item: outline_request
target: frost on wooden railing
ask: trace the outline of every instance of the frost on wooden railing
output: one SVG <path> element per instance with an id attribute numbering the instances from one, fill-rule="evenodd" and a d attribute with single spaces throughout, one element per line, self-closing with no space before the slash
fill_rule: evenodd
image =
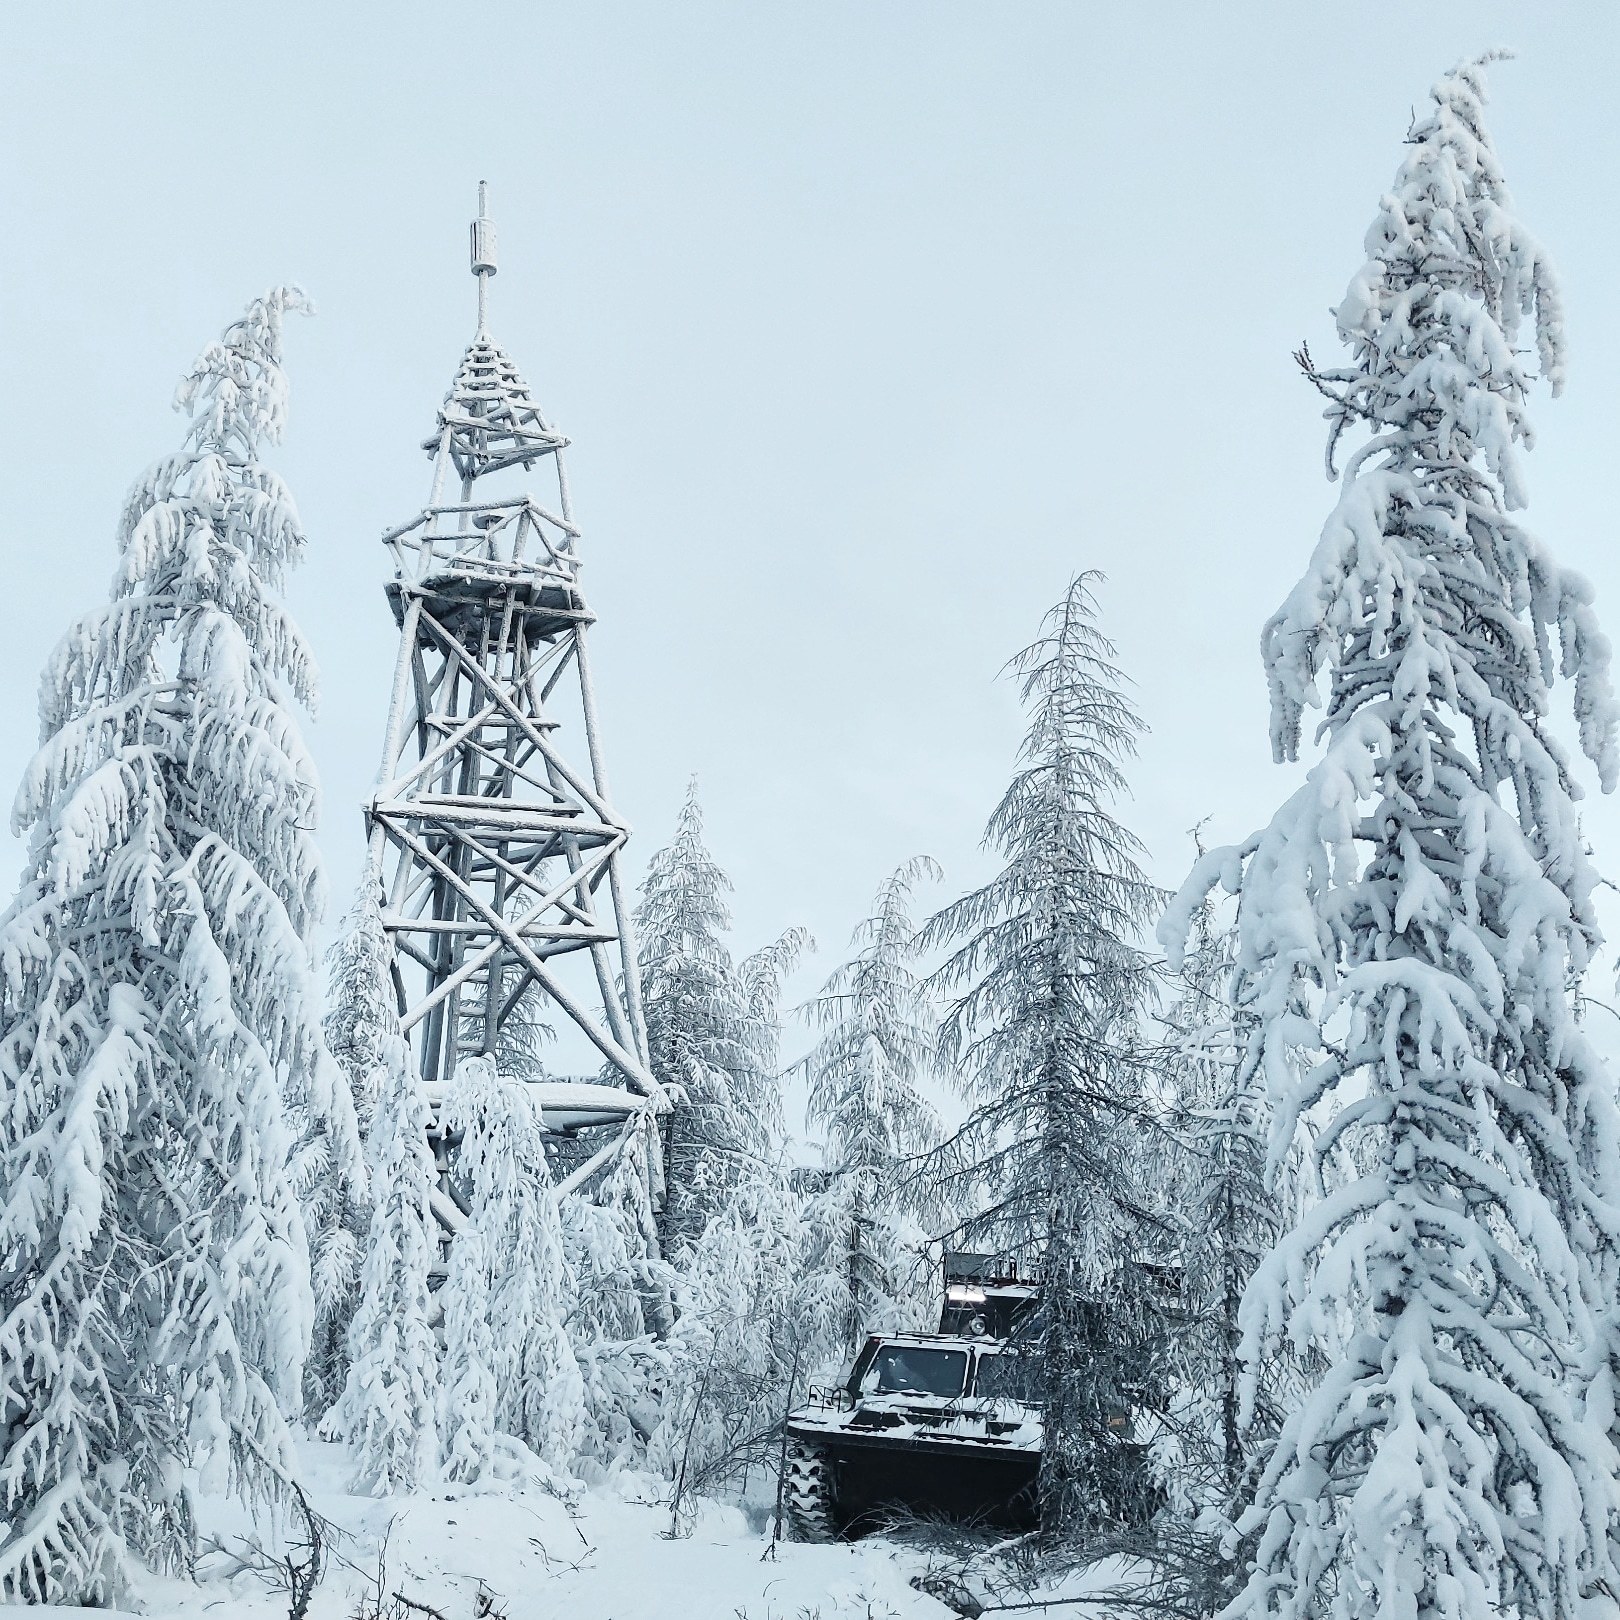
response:
<path id="1" fill-rule="evenodd" d="M 532 586 L 549 584 L 573 588 L 580 563 L 574 549 L 579 532 L 570 522 L 540 505 L 531 495 L 526 494 L 507 500 L 430 505 L 412 519 L 386 532 L 382 538 L 392 554 L 399 578 L 422 581 L 453 572 L 495 583 Z"/>

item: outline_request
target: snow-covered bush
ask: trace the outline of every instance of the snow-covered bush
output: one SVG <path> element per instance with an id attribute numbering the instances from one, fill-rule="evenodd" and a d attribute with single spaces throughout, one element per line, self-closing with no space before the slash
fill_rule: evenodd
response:
<path id="1" fill-rule="evenodd" d="M 774 1456 L 778 1426 L 791 1400 L 829 1347 L 838 1345 L 840 1322 L 805 1271 L 806 1239 L 800 1209 L 784 1171 L 766 1168 L 744 1180 L 706 1228 L 683 1266 L 679 1320 L 666 1352 L 670 1362 L 657 1425 L 649 1447 L 649 1465 L 671 1479 L 677 1522 L 686 1496 L 736 1485 Z"/>
<path id="2" fill-rule="evenodd" d="M 649 1114 L 630 1137 L 612 1168 L 593 1191 L 565 1199 L 561 1212 L 563 1247 L 575 1294 L 567 1329 L 583 1383 L 585 1418 L 579 1433 L 576 1468 L 587 1480 L 646 1464 L 646 1447 L 658 1423 L 660 1402 L 673 1365 L 667 1340 L 673 1325 L 674 1270 L 659 1255 L 648 1191 L 646 1165 L 656 1120 Z"/>

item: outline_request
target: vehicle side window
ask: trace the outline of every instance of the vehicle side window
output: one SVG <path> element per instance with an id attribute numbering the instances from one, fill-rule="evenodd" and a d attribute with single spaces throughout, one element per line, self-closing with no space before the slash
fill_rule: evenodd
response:
<path id="1" fill-rule="evenodd" d="M 1028 1404 L 1038 1404 L 1041 1399 L 1041 1369 L 1038 1357 L 1006 1350 L 979 1355 L 975 1379 L 975 1394 L 982 1398 L 1008 1400 Z"/>

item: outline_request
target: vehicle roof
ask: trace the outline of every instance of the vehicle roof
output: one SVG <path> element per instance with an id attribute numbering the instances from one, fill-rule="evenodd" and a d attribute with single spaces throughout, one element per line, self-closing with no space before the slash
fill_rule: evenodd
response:
<path id="1" fill-rule="evenodd" d="M 911 1332 L 892 1334 L 875 1334 L 870 1336 L 869 1343 L 887 1346 L 967 1350 L 972 1349 L 999 1351 L 1006 1347 L 1006 1341 L 992 1338 L 952 1334 Z"/>

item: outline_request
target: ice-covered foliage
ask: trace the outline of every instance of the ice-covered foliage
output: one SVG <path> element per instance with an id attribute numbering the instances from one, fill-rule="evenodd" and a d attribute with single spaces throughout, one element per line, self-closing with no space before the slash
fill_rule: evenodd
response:
<path id="1" fill-rule="evenodd" d="M 430 1276 L 437 1250 L 437 1228 L 430 1205 L 437 1172 L 429 1146 L 427 1107 L 397 1029 L 397 1016 L 392 1034 L 381 1024 L 374 1049 L 381 1057 L 381 1074 L 366 1081 L 371 1104 L 367 1142 L 372 1194 L 357 1304 L 347 1331 L 347 1370 L 341 1396 L 322 1428 L 349 1441 L 356 1453 L 357 1488 L 384 1495 L 428 1488 L 436 1476 L 439 1461 L 435 1406 L 440 1361 L 430 1317 Z"/>
<path id="2" fill-rule="evenodd" d="M 942 1025 L 941 1064 L 961 1085 L 972 1106 L 967 1122 L 937 1150 L 933 1161 L 968 1215 L 953 1237 L 1037 1263 L 1044 1272 L 1042 1325 L 1046 1412 L 1041 1487 L 1043 1529 L 1055 1538 L 1125 1511 L 1112 1489 L 1107 1407 L 1130 1403 L 1114 1384 L 1132 1346 L 1117 1341 L 1115 1357 L 1097 1354 L 1093 1302 L 1106 1296 L 1122 1313 L 1140 1283 L 1142 1197 L 1134 1171 L 1151 1122 L 1139 1018 L 1154 992 L 1154 969 L 1135 940 L 1159 909 L 1159 897 L 1138 867 L 1139 844 L 1111 810 L 1126 789 L 1122 769 L 1142 729 L 1096 621 L 1095 574 L 1081 574 L 1046 618 L 1038 639 L 1013 660 L 1030 720 L 1017 773 L 988 822 L 986 840 L 1006 861 L 988 884 L 941 910 L 923 932 L 924 945 L 951 947 L 935 982 L 955 994 Z"/>
<path id="3" fill-rule="evenodd" d="M 440 1421 L 444 1445 L 444 1477 L 451 1483 L 478 1487 L 494 1483 L 502 1392 L 495 1372 L 496 1356 L 493 1325 L 492 1247 L 476 1223 L 471 1223 L 456 1236 L 444 1291 L 445 1356 L 439 1398 Z"/>
<path id="4" fill-rule="evenodd" d="M 585 1418 L 583 1381 L 564 1325 L 571 1313 L 576 1288 L 565 1257 L 556 1198 L 551 1186 L 536 1110 L 523 1083 L 501 1077 L 490 1059 L 476 1056 L 459 1064 L 446 1111 L 446 1128 L 462 1137 L 456 1170 L 465 1183 L 470 1229 L 481 1236 L 482 1270 L 487 1279 L 487 1355 L 497 1394 L 494 1416 L 498 1430 L 519 1440 L 556 1472 L 569 1472 Z M 452 1365 L 457 1348 L 447 1313 L 446 1345 Z M 466 1239 L 465 1231 L 453 1245 L 452 1282 L 459 1273 L 454 1255 Z"/>
<path id="5" fill-rule="evenodd" d="M 658 1403 L 671 1366 L 666 1339 L 673 1321 L 674 1271 L 660 1256 L 646 1184 L 646 1165 L 657 1121 L 648 1114 L 628 1141 L 608 1174 L 592 1191 L 565 1199 L 561 1210 L 564 1251 L 575 1292 L 568 1330 L 584 1387 L 585 1420 L 581 1426 L 576 1460 L 588 1478 L 646 1464 L 646 1446 L 658 1422 Z"/>
<path id="6" fill-rule="evenodd" d="M 929 1076 L 937 1033 L 937 1007 L 914 967 L 917 951 L 911 892 L 921 879 L 938 879 L 938 866 L 925 856 L 901 865 L 879 888 L 872 912 L 854 931 L 855 956 L 837 968 L 807 1012 L 823 1034 L 797 1068 L 808 1080 L 808 1119 L 825 1133 L 825 1179 L 810 1199 L 805 1217 L 812 1231 L 809 1267 L 825 1279 L 847 1348 L 857 1347 L 865 1333 L 917 1325 L 910 1320 L 919 1267 L 907 1248 L 909 1218 L 918 1210 L 917 1182 L 907 1176 L 907 1161 L 937 1144 L 939 1119 L 919 1088 Z"/>
<path id="7" fill-rule="evenodd" d="M 1160 933 L 1173 952 L 1213 882 L 1239 893 L 1238 1008 L 1248 1022 L 1243 1068 L 1275 1107 L 1274 1162 L 1307 1114 L 1319 1125 L 1310 1167 L 1318 1202 L 1261 1267 L 1245 1299 L 1243 1353 L 1252 1378 L 1283 1339 L 1327 1352 L 1308 1397 L 1287 1422 L 1244 1523 L 1259 1549 L 1235 1617 L 1575 1616 L 1591 1592 L 1615 1589 L 1604 1546 L 1616 1506 L 1611 1391 L 1599 1348 L 1615 1296 L 1614 1085 L 1571 1010 L 1598 937 L 1572 764 L 1548 733 L 1553 680 L 1569 681 L 1580 743 L 1607 789 L 1617 771 L 1608 653 L 1586 586 L 1520 524 L 1530 355 L 1556 393 L 1565 367 L 1558 287 L 1544 254 L 1516 219 L 1483 119 L 1484 61 L 1471 61 L 1438 82 L 1366 239 L 1367 257 L 1336 313 L 1349 364 L 1310 375 L 1329 400 L 1330 457 L 1361 433 L 1307 572 L 1263 632 L 1277 757 L 1295 759 L 1305 712 L 1322 707 L 1321 752 L 1302 785 L 1261 833 L 1201 860 Z"/>
<path id="8" fill-rule="evenodd" d="M 742 959 L 736 972 L 741 1019 L 739 1040 L 742 1062 L 733 1079 L 735 1093 L 755 1116 L 768 1153 L 774 1157 L 783 1139 L 785 1124 L 782 1096 L 781 1040 L 783 1027 L 782 996 L 784 982 L 807 952 L 816 947 L 806 929 L 795 927 Z"/>
<path id="9" fill-rule="evenodd" d="M 666 1193 L 659 1227 L 665 1253 L 673 1258 L 692 1244 L 742 1179 L 770 1160 L 781 1132 L 782 1112 L 776 1060 L 779 982 L 808 940 L 797 930 L 737 966 L 723 938 L 731 924 L 724 897 L 732 885 L 702 842 L 702 818 L 694 783 L 687 793 L 671 843 L 651 857 L 635 916 L 650 1053 L 654 1073 L 676 1101 L 667 1121 L 663 1156 Z"/>
<path id="10" fill-rule="evenodd" d="M 348 1082 L 358 1128 L 363 1139 L 369 1140 L 375 1111 L 384 1085 L 405 1060 L 397 994 L 392 981 L 392 952 L 383 926 L 380 883 L 375 868 L 368 864 L 338 938 L 327 957 L 328 1009 L 323 1023 L 329 1050 Z"/>
<path id="11" fill-rule="evenodd" d="M 291 494 L 259 457 L 283 432 L 282 324 L 305 300 L 284 287 L 256 300 L 181 382 L 177 402 L 192 418 L 182 447 L 150 468 L 124 502 L 110 601 L 71 626 L 49 660 L 40 688 L 41 742 L 16 797 L 12 824 L 31 839 L 22 889 L 0 926 L 0 1596 L 31 1601 L 103 1601 L 117 1592 L 130 1558 L 184 1570 L 194 1549 L 184 1469 L 198 1466 L 205 1484 L 272 1491 L 292 1464 L 284 1414 L 297 1414 L 312 1311 L 307 1241 L 288 1160 L 291 1142 L 318 1124 L 340 1147 L 354 1138 L 323 1042 L 307 940 L 322 903 L 314 775 L 291 704 L 313 700 L 311 658 L 276 593 L 305 546 Z"/>
<path id="12" fill-rule="evenodd" d="M 1153 1437 L 1153 1463 L 1170 1515 L 1160 1544 L 1181 1554 L 1179 1571 L 1187 1606 L 1205 1613 L 1233 1594 L 1252 1545 L 1231 1533 L 1233 1519 L 1275 1442 L 1283 1413 L 1298 1392 L 1296 1360 L 1281 1346 L 1264 1367 L 1244 1422 L 1240 1308 L 1249 1279 L 1291 1221 L 1294 1154 L 1290 1153 L 1275 1177 L 1267 1173 L 1271 1109 L 1240 1060 L 1244 1043 L 1229 1000 L 1236 953 L 1236 930 L 1211 898 L 1195 917 L 1192 939 L 1171 981 L 1176 995 L 1163 1015 L 1166 1037 L 1160 1065 L 1175 1152 L 1165 1158 L 1165 1212 L 1184 1226 L 1176 1251 L 1181 1283 L 1177 1324 L 1163 1369 L 1166 1409 Z"/>
<path id="13" fill-rule="evenodd" d="M 658 1234 L 665 1263 L 656 1268 L 675 1283 L 676 1322 L 655 1323 L 650 1305 L 659 1278 L 642 1278 L 640 1310 L 631 1312 L 620 1283 L 617 1314 L 659 1330 L 657 1343 L 575 1331 L 593 1421 L 588 1431 L 610 1466 L 643 1449 L 648 1465 L 669 1471 L 678 1508 L 686 1492 L 729 1479 L 758 1462 L 791 1380 L 787 1368 L 815 1348 L 803 1342 L 790 1303 L 804 1289 L 807 1254 L 798 1203 L 778 1156 L 783 1133 L 779 1047 L 781 984 L 809 940 L 796 929 L 737 965 L 725 943 L 727 879 L 705 848 L 695 786 L 687 795 L 671 845 L 652 856 L 636 916 L 652 1066 L 675 1100 L 664 1138 L 665 1200 Z M 585 1256 L 582 1292 L 599 1316 L 615 1291 L 601 1289 L 602 1261 L 617 1247 L 646 1247 L 627 1181 L 611 1220 L 598 1211 L 570 1235 L 595 1240 L 597 1253 Z"/>
<path id="14" fill-rule="evenodd" d="M 359 1136 L 368 1140 L 380 1093 L 391 1077 L 408 1062 L 391 975 L 390 951 L 382 923 L 381 892 L 375 871 L 368 865 L 339 936 L 327 957 L 328 1000 L 324 1028 L 327 1044 L 346 1083 Z M 316 1312 L 314 1336 L 305 1376 L 310 1413 L 318 1417 L 330 1408 L 344 1385 L 348 1368 L 347 1335 L 360 1293 L 360 1274 L 370 1220 L 370 1203 L 347 1178 L 332 1173 L 338 1162 L 317 1137 L 318 1153 L 305 1197 L 306 1223 L 309 1227 Z"/>
<path id="15" fill-rule="evenodd" d="M 779 1423 L 789 1403 L 828 1346 L 838 1344 L 839 1320 L 805 1268 L 806 1243 L 800 1208 L 783 1170 L 764 1166 L 739 1184 L 696 1242 L 682 1271 L 679 1321 L 668 1352 L 670 1369 L 648 1461 L 673 1481 L 677 1514 L 688 1492 L 712 1492 L 774 1459 Z"/>

